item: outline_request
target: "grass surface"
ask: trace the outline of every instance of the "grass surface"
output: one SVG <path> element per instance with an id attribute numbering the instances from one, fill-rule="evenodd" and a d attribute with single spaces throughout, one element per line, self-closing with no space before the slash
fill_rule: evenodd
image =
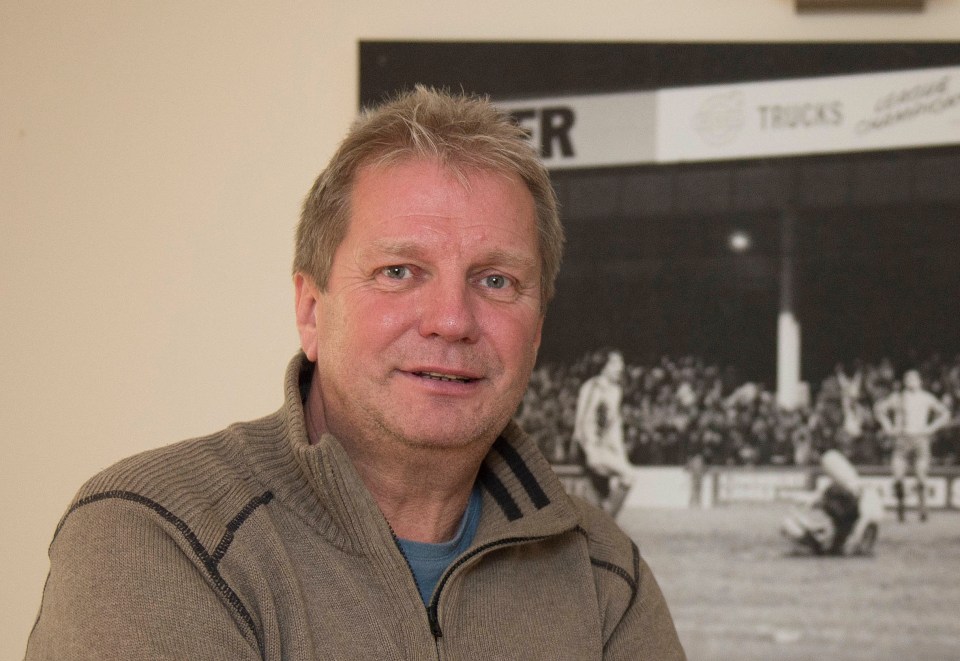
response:
<path id="1" fill-rule="evenodd" d="M 937 660 L 960 659 L 960 513 L 935 511 L 926 523 L 920 523 L 914 514 L 903 524 L 890 517 L 883 522 L 874 556 L 862 558 L 820 558 L 794 554 L 777 530 L 788 508 L 784 505 L 723 507 L 710 510 L 633 510 L 621 512 L 618 522 L 638 543 L 666 595 L 682 642 L 691 661 L 736 660 Z"/>

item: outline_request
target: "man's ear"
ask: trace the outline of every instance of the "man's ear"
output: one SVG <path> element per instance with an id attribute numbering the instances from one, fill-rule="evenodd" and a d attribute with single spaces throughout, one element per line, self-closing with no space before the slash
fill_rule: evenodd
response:
<path id="1" fill-rule="evenodd" d="M 538 350 L 541 343 L 542 335 L 542 331 L 545 318 L 545 314 L 541 313 L 539 317 L 535 338 L 535 351 Z"/>
<path id="2" fill-rule="evenodd" d="M 318 338 L 317 315 L 319 300 L 319 290 L 311 277 L 299 271 L 294 277 L 296 322 L 300 338 L 301 348 L 309 361 L 316 362 L 318 354 Z"/>

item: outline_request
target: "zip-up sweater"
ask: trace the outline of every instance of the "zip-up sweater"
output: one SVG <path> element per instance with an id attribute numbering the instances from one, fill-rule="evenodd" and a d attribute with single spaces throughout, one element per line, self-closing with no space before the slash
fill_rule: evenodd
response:
<path id="1" fill-rule="evenodd" d="M 473 543 L 443 574 L 426 609 L 396 537 L 340 445 L 330 434 L 309 445 L 300 391 L 313 366 L 301 354 L 288 367 L 282 410 L 259 420 L 236 424 L 218 433 L 124 459 L 83 486 L 56 530 L 49 552 L 51 564 L 40 613 L 28 643 L 26 660 L 156 661 L 162 659 L 303 661 L 317 659 L 618 659 L 667 661 L 684 657 L 667 605 L 636 545 L 604 513 L 566 494 L 536 445 L 512 423 L 494 444 L 481 467 L 482 514 Z"/>

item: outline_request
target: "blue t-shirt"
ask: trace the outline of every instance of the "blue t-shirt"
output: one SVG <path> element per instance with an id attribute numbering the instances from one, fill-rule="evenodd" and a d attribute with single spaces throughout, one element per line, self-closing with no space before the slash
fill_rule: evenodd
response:
<path id="1" fill-rule="evenodd" d="M 454 560 L 470 546 L 476 533 L 481 511 L 481 497 L 479 488 L 475 486 L 471 493 L 468 505 L 457 532 L 451 540 L 439 543 L 429 543 L 412 541 L 398 538 L 398 542 L 412 570 L 424 604 L 428 605 L 431 596 L 437 583 L 444 572 Z"/>

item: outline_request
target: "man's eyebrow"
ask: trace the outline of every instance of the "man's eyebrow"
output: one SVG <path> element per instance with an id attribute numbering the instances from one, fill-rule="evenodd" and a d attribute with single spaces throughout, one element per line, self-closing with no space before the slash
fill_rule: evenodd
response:
<path id="1" fill-rule="evenodd" d="M 426 247 L 420 242 L 398 239 L 381 238 L 373 241 L 361 252 L 377 252 L 402 257 L 416 257 L 420 255 L 424 252 Z"/>
<path id="2" fill-rule="evenodd" d="M 421 242 L 408 240 L 383 238 L 372 241 L 366 248 L 362 249 L 362 253 L 376 252 L 402 258 L 417 258 L 423 256 L 427 251 L 428 247 Z M 521 252 L 507 249 L 492 249 L 483 255 L 477 262 L 485 266 L 495 266 L 518 269 L 535 268 L 539 265 L 538 259 L 532 255 L 526 255 Z"/>
<path id="3" fill-rule="evenodd" d="M 503 266 L 509 268 L 515 268 L 519 269 L 534 268 L 538 266 L 538 260 L 533 256 L 527 255 L 520 252 L 507 250 L 494 249 L 486 254 L 484 259 L 480 262 L 493 266 Z"/>

